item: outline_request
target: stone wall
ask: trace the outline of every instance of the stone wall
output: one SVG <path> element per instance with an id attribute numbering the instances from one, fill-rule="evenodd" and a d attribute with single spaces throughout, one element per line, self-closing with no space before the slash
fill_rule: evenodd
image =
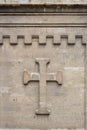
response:
<path id="1" fill-rule="evenodd" d="M 87 8 L 81 5 L 78 9 L 77 6 L 66 6 L 67 9 L 57 8 L 60 5 L 54 7 L 49 5 L 44 6 L 40 5 L 32 6 L 26 5 L 2 6 L 4 8 L 0 8 L 0 68 L 0 72 L 1 76 L 0 81 L 0 130 L 16 130 L 16 128 L 20 128 L 21 130 L 34 130 L 38 129 L 39 130 L 43 129 L 56 130 L 87 130 L 87 82 L 87 76 L 85 76 L 87 73 Z M 49 4 L 87 4 L 87 0 L 0 0 L 1 4 Z M 46 63 L 51 64 L 43 67 L 47 68 L 47 72 L 51 77 L 49 80 L 44 78 L 44 73 L 46 78 L 48 76 L 50 76 L 45 74 L 42 68 L 41 75 L 39 74 L 38 70 L 40 70 L 38 67 L 39 60 L 42 66 L 49 58 L 50 61 Z M 46 81 L 50 81 L 51 83 L 46 84 L 47 90 L 41 89 L 40 90 L 40 86 L 34 81 L 39 81 L 42 87 L 43 82 L 39 80 L 40 75 Z M 60 79 L 56 73 L 57 71 L 63 74 L 62 80 L 63 80 L 62 84 L 59 84 Z M 43 104 L 47 105 L 45 111 L 40 111 L 38 103 L 43 109 Z M 27 84 L 25 83 L 26 81 L 24 80 L 30 73 L 30 77 L 26 78 L 27 79 Z M 58 79 L 58 84 L 54 83 L 56 76 L 56 82 Z M 28 83 L 31 79 L 34 83 Z M 27 76 L 25 74 L 27 69 Z M 48 15 L 48 11 L 51 12 Z M 31 77 L 32 73 L 34 76 Z M 42 9 L 42 14 L 40 13 Z M 45 94 L 43 95 L 44 90 Z M 42 102 L 39 100 L 42 99 Z M 37 111 L 37 107 L 39 111 Z M 50 112 L 47 110 L 51 110 Z"/>

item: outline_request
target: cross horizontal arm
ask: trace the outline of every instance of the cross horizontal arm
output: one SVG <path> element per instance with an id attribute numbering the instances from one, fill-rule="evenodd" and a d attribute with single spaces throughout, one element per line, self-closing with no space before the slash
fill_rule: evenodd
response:
<path id="1" fill-rule="evenodd" d="M 63 72 L 59 71 L 56 73 L 48 73 L 47 76 L 47 81 L 52 81 L 56 82 L 60 85 L 62 85 L 63 81 L 63 78 L 62 73 Z"/>
<path id="2" fill-rule="evenodd" d="M 39 81 L 40 79 L 40 75 L 37 73 L 32 73 L 30 74 L 26 71 L 24 71 L 23 78 L 24 85 L 26 85 L 31 81 Z"/>

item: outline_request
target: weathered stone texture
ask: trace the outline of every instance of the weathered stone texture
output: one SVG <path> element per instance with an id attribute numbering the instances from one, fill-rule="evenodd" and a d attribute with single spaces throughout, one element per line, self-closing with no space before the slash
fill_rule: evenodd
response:
<path id="1" fill-rule="evenodd" d="M 80 8 L 70 6 L 65 8 L 61 7 L 56 10 L 58 6 L 54 8 L 53 6 L 45 6 L 45 14 L 42 6 L 38 7 L 38 6 L 21 6 L 12 6 L 4 6 L 4 8 L 0 8 L 0 128 L 3 129 L 26 129 L 46 129 L 72 130 L 87 130 L 87 105 L 86 107 L 87 99 L 87 78 L 86 74 L 87 70 L 87 17 L 87 9 L 85 6 Z M 34 11 L 31 14 L 31 8 Z M 35 11 L 36 8 L 37 14 Z"/>
<path id="2" fill-rule="evenodd" d="M 38 4 L 47 4 L 45 3 L 50 4 L 50 3 L 53 4 L 87 4 L 87 0 L 0 0 L 0 3 L 3 4 L 3 3 L 6 4 L 31 4 L 29 3 Z"/>

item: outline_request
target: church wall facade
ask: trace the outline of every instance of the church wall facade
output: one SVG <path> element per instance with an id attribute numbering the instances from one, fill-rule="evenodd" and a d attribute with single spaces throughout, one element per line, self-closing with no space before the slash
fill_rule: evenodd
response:
<path id="1" fill-rule="evenodd" d="M 87 5 L 65 5 L 49 4 L 47 5 L 41 4 L 33 5 L 35 4 L 25 5 L 1 5 L 0 8 L 0 78 L 0 126 L 1 130 L 4 129 L 42 129 L 49 130 L 53 129 L 66 130 L 87 130 Z"/>

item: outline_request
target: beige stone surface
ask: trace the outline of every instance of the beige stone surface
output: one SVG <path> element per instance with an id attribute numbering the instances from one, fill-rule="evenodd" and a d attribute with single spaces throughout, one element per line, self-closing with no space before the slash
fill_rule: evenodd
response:
<path id="1" fill-rule="evenodd" d="M 0 7 L 1 14 L 0 12 L 0 129 L 12 129 L 27 129 L 34 130 L 32 129 L 45 130 L 87 130 L 87 105 L 86 107 L 87 99 L 87 78 L 86 74 L 87 70 L 87 17 L 87 10 L 83 13 L 81 9 L 75 10 L 71 8 L 72 12 L 67 12 L 70 11 L 66 8 L 65 12 L 49 13 L 45 12 L 41 13 L 42 12 L 36 13 L 37 12 L 31 13 L 27 12 L 23 13 L 26 9 L 26 5 L 22 9 L 22 14 L 11 10 L 15 10 L 15 7 L 9 7 L 9 9 L 4 6 L 3 11 Z M 50 8 L 48 7 L 46 10 Z"/>
<path id="2" fill-rule="evenodd" d="M 73 128 L 71 127 L 80 128 L 84 128 L 84 68 L 84 63 L 85 49 L 81 42 L 81 38 L 76 38 L 76 44 L 73 46 L 67 44 L 67 37 L 61 39 L 61 45 L 54 45 L 53 37 L 57 35 L 60 36 L 67 33 L 68 37 L 71 32 L 75 35 L 77 34 L 84 35 L 86 30 L 81 28 L 82 29 L 72 28 L 40 28 L 42 27 L 34 28 L 31 27 L 27 28 L 14 28 L 10 27 L 8 33 L 8 28 L 1 27 L 0 32 L 4 37 L 3 41 L 3 45 L 1 47 L 0 69 L 1 77 L 0 81 L 1 103 L 1 119 L 0 126 L 7 128 L 30 128 L 34 129 L 35 128 L 39 129 L 44 128 L 49 128 L 49 129 L 53 128 L 57 129 L 58 128 Z M 46 98 L 47 102 L 47 106 L 51 113 L 49 116 L 36 116 L 35 111 L 38 106 L 38 90 L 39 84 L 35 82 L 30 82 L 26 87 L 23 83 L 23 73 L 25 69 L 30 73 L 40 72 L 35 60 L 37 58 L 50 58 L 50 63 L 47 67 L 47 73 L 55 73 L 60 70 L 63 74 L 63 83 L 61 86 L 55 83 L 56 82 L 51 82 L 47 83 L 47 96 Z M 6 35 L 13 36 L 11 37 L 20 35 L 17 41 L 18 45 L 14 46 L 15 45 L 10 45 L 9 37 Z M 37 34 L 40 38 L 42 33 L 47 37 L 46 41 L 46 45 L 39 45 Z M 25 41 L 21 36 L 31 35 L 31 41 L 28 42 L 33 44 L 30 45 L 24 45 Z M 13 21 L 13 17 L 14 17 L 14 22 L 20 21 L 20 17 L 14 16 L 9 16 Z M 5 16 L 3 16 L 2 20 L 6 20 L 7 24 L 10 19 L 7 20 Z M 34 18 L 38 21 L 38 17 L 34 15 Z M 43 20 L 43 16 L 40 16 L 41 20 Z M 30 19 L 28 15 L 28 23 Z M 53 15 L 52 18 L 53 20 Z"/>
<path id="3" fill-rule="evenodd" d="M 87 4 L 87 0 L 0 0 L 0 3 L 3 4 L 3 3 L 6 4 L 32 4 L 30 3 L 35 4 Z"/>

